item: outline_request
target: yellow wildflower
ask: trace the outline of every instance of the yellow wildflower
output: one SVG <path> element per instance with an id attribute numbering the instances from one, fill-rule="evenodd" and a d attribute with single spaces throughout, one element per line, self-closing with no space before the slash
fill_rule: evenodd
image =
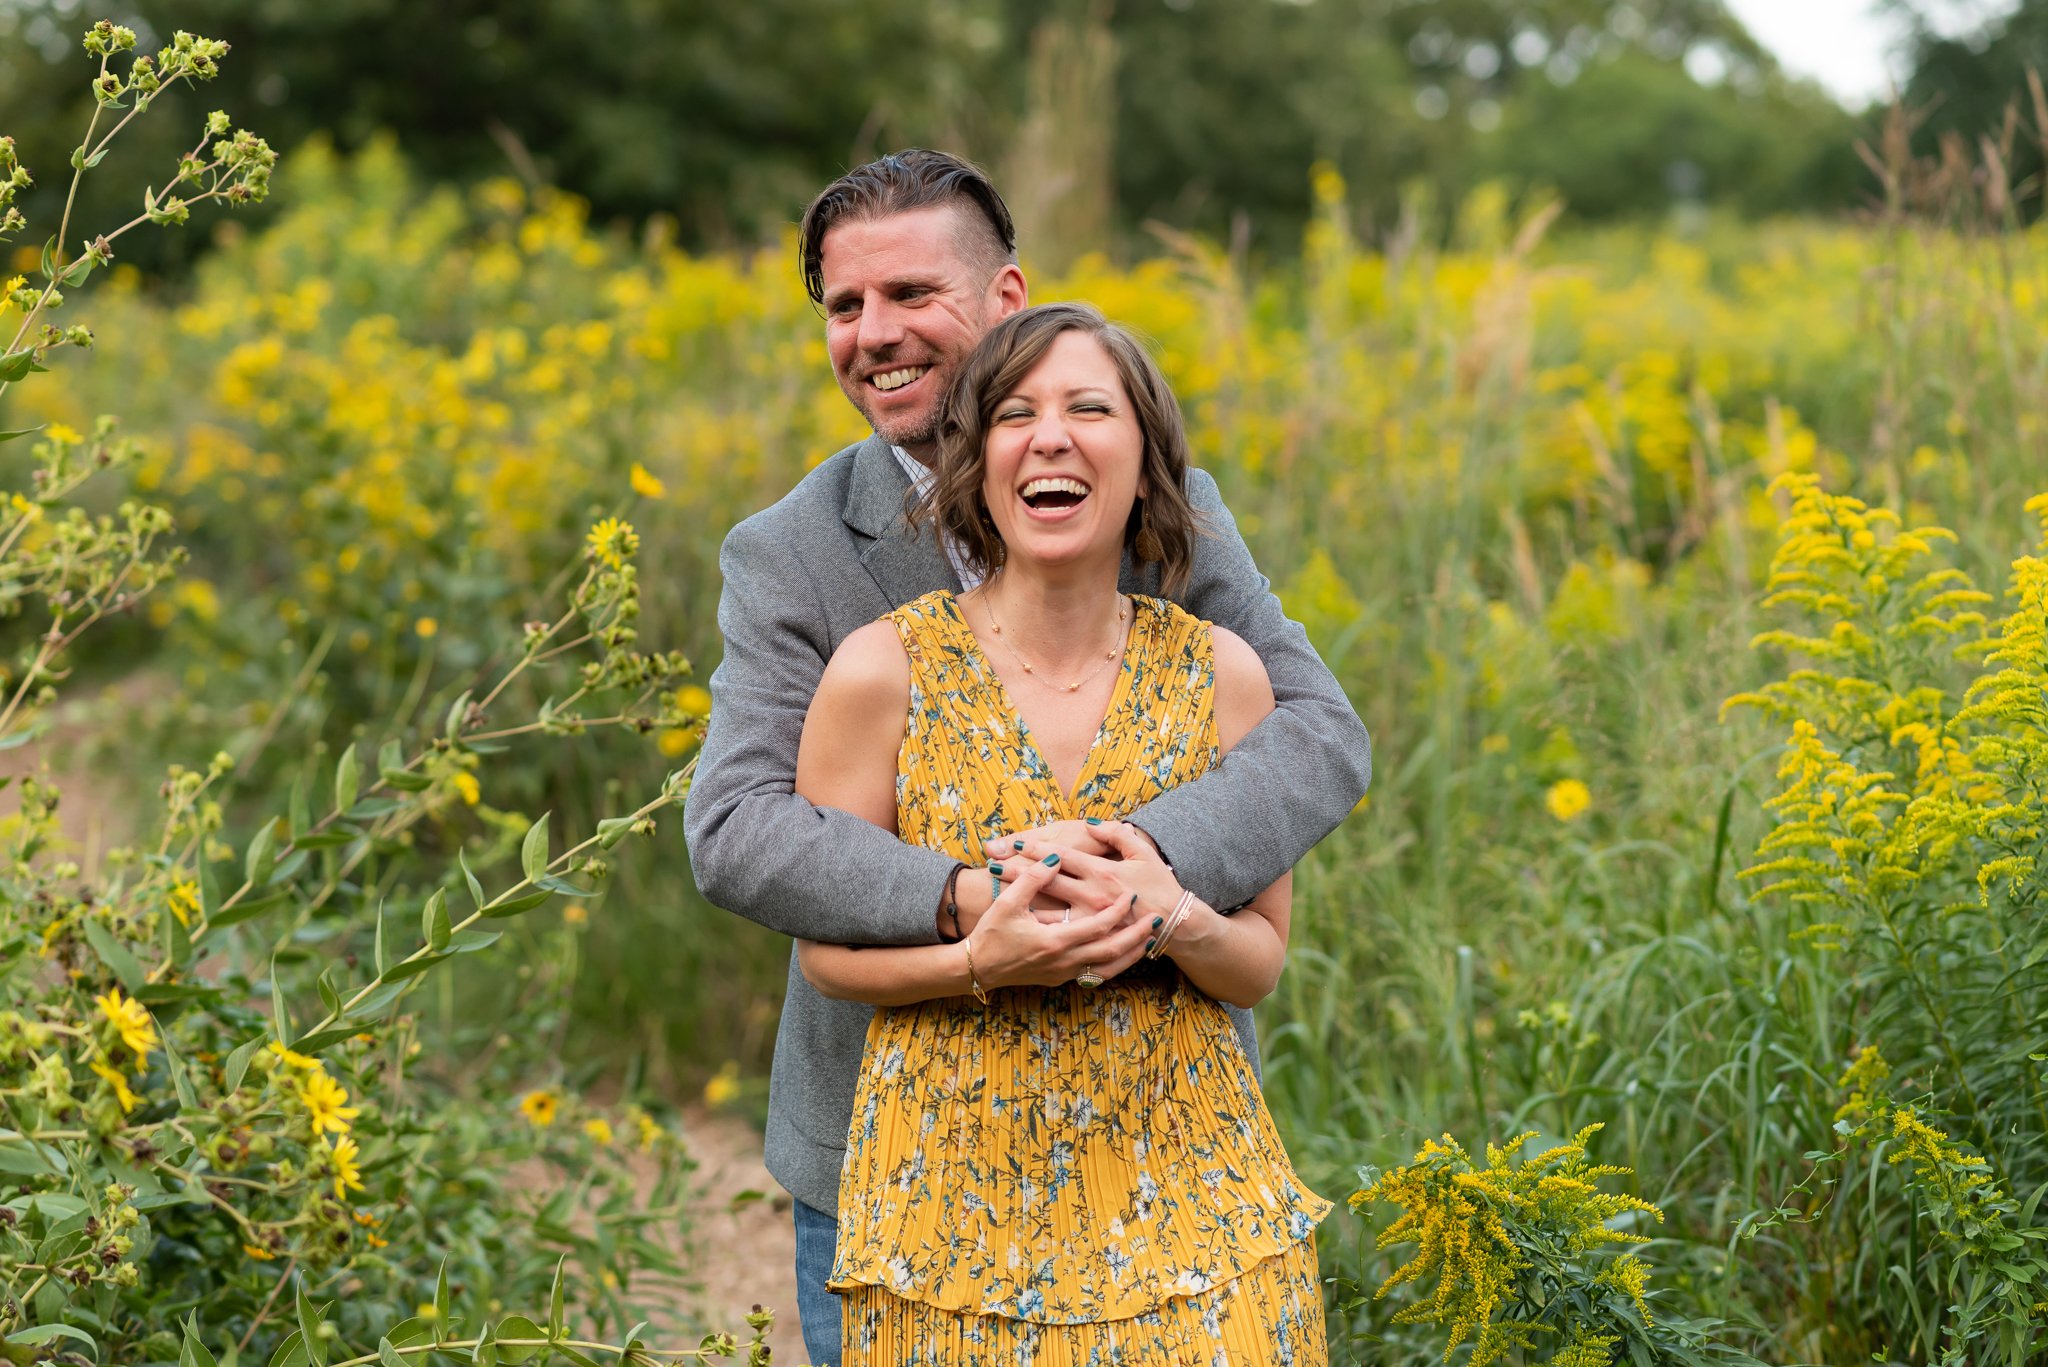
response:
<path id="1" fill-rule="evenodd" d="M 608 1122 L 601 1117 L 594 1117 L 584 1122 L 583 1131 L 599 1145 L 608 1146 L 614 1142 L 614 1133 Z"/>
<path id="2" fill-rule="evenodd" d="M 65 424 L 53 423 L 48 426 L 45 434 L 49 440 L 65 446 L 75 446 L 83 443 L 84 439 L 76 430 Z"/>
<path id="3" fill-rule="evenodd" d="M 1549 788 L 1545 796 L 1545 806 L 1552 816 L 1562 822 L 1570 822 L 1581 816 L 1590 808 L 1592 799 L 1588 788 L 1581 780 L 1568 778 L 1560 781 Z"/>
<path id="4" fill-rule="evenodd" d="M 467 771 L 460 771 L 454 775 L 452 781 L 455 788 L 467 805 L 474 806 L 480 801 L 480 786 L 474 775 Z"/>
<path id="5" fill-rule="evenodd" d="M 663 1134 L 661 1126 L 646 1112 L 636 1107 L 630 1114 L 635 1126 L 638 1148 L 643 1152 L 653 1148 Z"/>
<path id="6" fill-rule="evenodd" d="M 300 1069 L 319 1069 L 323 1066 L 318 1059 L 298 1053 L 276 1041 L 271 1041 L 267 1050 L 291 1066 Z"/>
<path id="7" fill-rule="evenodd" d="M 416 620 L 414 627 L 416 634 L 423 639 L 431 639 L 438 633 L 439 625 L 437 619 L 430 616 L 422 616 Z"/>
<path id="8" fill-rule="evenodd" d="M 677 709 L 689 716 L 701 719 L 708 718 L 712 708 L 712 698 L 708 690 L 700 685 L 691 684 L 675 690 L 674 701 Z"/>
<path id="9" fill-rule="evenodd" d="M 102 1013 L 117 1029 L 124 1044 L 142 1061 L 157 1044 L 153 1023 L 147 1009 L 135 1000 L 124 997 L 118 985 L 107 994 L 94 998 Z"/>
<path id="10" fill-rule="evenodd" d="M 519 1109 L 528 1121 L 538 1128 L 546 1128 L 554 1123 L 560 1100 L 552 1090 L 538 1089 L 527 1093 L 519 1102 Z"/>
<path id="11" fill-rule="evenodd" d="M 17 492 L 10 496 L 9 505 L 15 513 L 28 522 L 33 523 L 39 521 L 43 515 L 43 507 L 38 503 L 32 502 Z"/>
<path id="12" fill-rule="evenodd" d="M 168 899 L 170 908 L 182 924 L 189 925 L 192 917 L 200 912 L 201 908 L 198 887 L 194 881 L 186 879 L 174 880 Z"/>
<path id="13" fill-rule="evenodd" d="M 93 1060 L 90 1065 L 92 1071 L 106 1081 L 114 1088 L 117 1101 L 124 1114 L 133 1110 L 138 1103 L 139 1098 L 132 1090 L 125 1075 L 98 1060 Z"/>
<path id="14" fill-rule="evenodd" d="M 340 1134 L 347 1133 L 350 1121 L 359 1114 L 359 1109 L 347 1106 L 348 1092 L 323 1071 L 316 1070 L 308 1074 L 298 1087 L 298 1097 L 307 1108 L 315 1136 L 328 1131 Z"/>
<path id="15" fill-rule="evenodd" d="M 360 1169 L 358 1165 L 359 1147 L 353 1139 L 344 1134 L 333 1140 L 329 1152 L 335 1175 L 335 1192 L 337 1201 L 346 1201 L 348 1190 L 365 1191 L 360 1179 Z"/>
<path id="16" fill-rule="evenodd" d="M 626 559 L 635 553 L 640 545 L 637 533 L 630 524 L 616 518 L 607 518 L 592 526 L 586 540 L 588 554 L 613 569 L 621 569 Z"/>
<path id="17" fill-rule="evenodd" d="M 245 1255 L 253 1259 L 264 1261 L 272 1261 L 276 1257 L 273 1253 L 257 1245 L 246 1243 L 242 1245 Z"/>
<path id="18" fill-rule="evenodd" d="M 584 924 L 588 921 L 589 911 L 581 902 L 572 902 L 563 908 L 563 919 L 566 925 L 579 926 Z"/>
<path id="19" fill-rule="evenodd" d="M 733 1101 L 740 1094 L 739 1063 L 728 1060 L 706 1084 L 703 1093 L 706 1104 L 715 1107 L 721 1107 Z"/>
<path id="20" fill-rule="evenodd" d="M 634 462 L 631 467 L 629 481 L 634 492 L 644 497 L 655 499 L 664 498 L 666 491 L 664 483 L 652 474 L 640 462 Z"/>

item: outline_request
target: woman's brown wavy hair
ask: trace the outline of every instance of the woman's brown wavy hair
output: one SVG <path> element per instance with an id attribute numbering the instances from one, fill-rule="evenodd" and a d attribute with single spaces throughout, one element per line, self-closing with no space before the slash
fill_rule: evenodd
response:
<path id="1" fill-rule="evenodd" d="M 1001 321 L 984 337 L 962 367 L 943 405 L 932 494 L 911 513 L 915 525 L 934 524 L 957 544 L 970 564 L 985 576 L 1001 566 L 1005 549 L 984 502 L 985 442 L 997 405 L 1017 388 L 1063 333 L 1082 332 L 1098 341 L 1115 366 L 1143 438 L 1142 469 L 1150 494 L 1135 503 L 1124 534 L 1125 547 L 1136 559 L 1140 522 L 1148 524 L 1157 544 L 1161 591 L 1171 596 L 1187 585 L 1198 520 L 1186 493 L 1189 456 L 1180 409 L 1160 369 L 1134 335 L 1085 303 L 1058 303 L 1027 308 Z"/>

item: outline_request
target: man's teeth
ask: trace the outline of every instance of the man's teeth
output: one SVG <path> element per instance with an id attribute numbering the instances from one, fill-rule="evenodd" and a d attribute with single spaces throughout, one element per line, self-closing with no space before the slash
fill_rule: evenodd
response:
<path id="1" fill-rule="evenodd" d="M 1071 494 L 1077 497 L 1086 497 L 1090 491 L 1089 486 L 1077 480 L 1069 478 L 1040 478 L 1027 483 L 1022 490 L 1022 496 L 1027 500 L 1048 493 L 1058 492 Z"/>
<path id="2" fill-rule="evenodd" d="M 883 391 L 891 391 L 907 385 L 927 372 L 932 367 L 926 366 L 901 368 L 870 377 L 870 382 L 877 388 Z"/>

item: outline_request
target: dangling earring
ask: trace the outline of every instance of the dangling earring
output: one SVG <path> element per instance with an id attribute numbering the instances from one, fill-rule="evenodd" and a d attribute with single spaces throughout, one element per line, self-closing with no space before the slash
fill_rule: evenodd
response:
<path id="1" fill-rule="evenodd" d="M 1148 509 L 1143 500 L 1139 500 L 1139 528 L 1133 543 L 1133 552 L 1140 562 L 1158 562 L 1164 559 L 1164 550 L 1157 534 L 1152 527 Z"/>

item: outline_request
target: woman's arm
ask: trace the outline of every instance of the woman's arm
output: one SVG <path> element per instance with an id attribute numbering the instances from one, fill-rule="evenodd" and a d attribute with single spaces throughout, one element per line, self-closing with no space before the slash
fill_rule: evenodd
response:
<path id="1" fill-rule="evenodd" d="M 1120 963 L 1140 951 L 1141 927 L 1126 925 L 1128 908 L 1074 919 L 1071 924 L 1041 925 L 1030 909 L 1032 899 L 1053 875 L 1053 865 L 1041 865 L 1018 879 L 978 922 L 971 942 L 910 947 L 855 947 L 797 940 L 798 963 L 809 983 L 824 996 L 881 1005 L 900 1005 L 970 993 L 977 981 L 983 989 L 1024 984 L 1048 985 L 1072 979 L 1087 965 Z M 893 624 L 884 619 L 849 635 L 828 663 L 805 720 L 797 761 L 796 792 L 815 806 L 840 809 L 893 833 L 896 829 L 896 770 L 909 707 L 909 663 Z M 960 878 L 987 876 L 968 869 Z"/>

